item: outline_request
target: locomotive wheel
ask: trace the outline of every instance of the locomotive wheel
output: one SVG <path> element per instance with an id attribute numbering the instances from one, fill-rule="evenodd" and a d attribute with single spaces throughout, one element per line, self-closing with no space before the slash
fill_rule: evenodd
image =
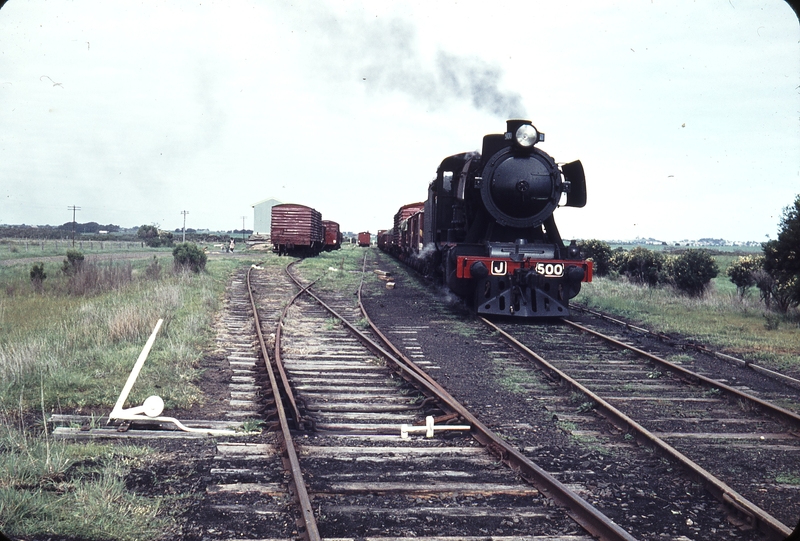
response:
<path id="1" fill-rule="evenodd" d="M 576 282 L 578 283 L 573 283 L 565 286 L 565 293 L 566 299 L 571 299 L 578 295 L 581 289 L 581 282 Z"/>

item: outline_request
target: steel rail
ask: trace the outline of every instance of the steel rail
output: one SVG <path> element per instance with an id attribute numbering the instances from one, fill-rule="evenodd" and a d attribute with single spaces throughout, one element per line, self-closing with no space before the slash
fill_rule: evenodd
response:
<path id="1" fill-rule="evenodd" d="M 252 267 L 247 271 L 246 280 L 255 322 L 259 343 L 269 379 L 280 422 L 282 441 L 282 450 L 281 455 L 287 468 L 291 472 L 290 488 L 300 508 L 302 524 L 299 524 L 300 536 L 307 541 L 321 541 L 321 538 L 301 469 L 297 452 L 293 442 L 276 377 L 272 368 L 261 328 L 260 320 L 250 278 Z M 276 348 L 279 347 L 280 339 L 276 335 Z"/>
<path id="2" fill-rule="evenodd" d="M 683 464 L 703 485 L 711 494 L 721 502 L 749 519 L 751 525 L 774 540 L 783 540 L 792 532 L 789 528 L 684 455 L 576 380 L 541 357 L 498 326 L 484 318 L 479 318 L 510 343 L 514 348 L 533 359 L 537 364 L 591 399 L 596 405 L 595 409 L 620 429 L 635 435 L 638 441 L 652 446 Z"/>
<path id="3" fill-rule="evenodd" d="M 474 438 L 524 479 L 566 509 L 569 516 L 591 534 L 602 540 L 613 541 L 635 541 L 636 538 L 609 519 L 605 515 L 506 442 L 487 427 L 437 383 L 429 377 L 414 363 L 403 355 L 395 355 L 357 329 L 309 289 L 304 290 L 309 295 L 354 333 L 368 348 L 392 362 L 426 394 L 434 396 L 472 426 L 471 433 Z M 359 290 L 359 304 L 362 312 L 370 327 L 378 336 L 382 335 L 369 317 L 361 301 L 361 295 Z M 299 285 L 299 281 L 292 277 Z M 380 340 L 387 341 L 385 337 Z"/>
<path id="4" fill-rule="evenodd" d="M 617 319 L 603 313 L 575 303 L 574 307 L 584 313 L 587 313 L 601 319 L 650 336 L 653 336 L 662 341 L 677 343 L 677 346 L 686 349 L 691 349 L 718 358 L 741 368 L 750 369 L 765 376 L 778 380 L 785 384 L 800 390 L 800 380 L 787 375 L 769 369 L 747 360 L 745 360 L 713 350 L 704 345 L 688 342 L 680 342 L 672 337 L 660 332 L 656 332 L 640 327 L 635 326 L 625 321 Z"/>
<path id="5" fill-rule="evenodd" d="M 692 371 L 652 354 L 576 323 L 568 320 L 561 320 L 566 324 L 613 344 L 618 347 L 634 352 L 681 376 L 700 382 L 730 394 L 739 399 L 752 403 L 765 410 L 770 414 L 796 427 L 800 427 L 800 416 L 788 410 L 722 383 Z"/>
<path id="6" fill-rule="evenodd" d="M 297 405 L 295 397 L 287 376 L 282 359 L 280 349 L 283 325 L 289 309 L 293 304 L 307 289 L 315 284 L 318 279 L 304 286 L 295 281 L 295 284 L 301 289 L 287 303 L 280 317 L 275 333 L 274 356 L 274 361 L 279 373 L 284 392 L 290 404 L 295 421 L 295 428 L 301 431 L 304 427 L 301 414 Z M 288 264 L 284 270 L 287 275 L 292 278 L 289 269 L 300 260 L 298 259 Z"/>

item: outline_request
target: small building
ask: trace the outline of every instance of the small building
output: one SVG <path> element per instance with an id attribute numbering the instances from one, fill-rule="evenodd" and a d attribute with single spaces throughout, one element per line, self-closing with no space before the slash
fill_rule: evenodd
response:
<path id="1" fill-rule="evenodd" d="M 270 236 L 271 226 L 272 207 L 282 203 L 282 202 L 273 198 L 269 198 L 251 205 L 254 210 L 253 231 L 253 235 L 257 235 Z"/>

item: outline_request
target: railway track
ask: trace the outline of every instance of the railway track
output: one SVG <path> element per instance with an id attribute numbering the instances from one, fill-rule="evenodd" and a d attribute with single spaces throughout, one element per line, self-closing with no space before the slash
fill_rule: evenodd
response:
<path id="1" fill-rule="evenodd" d="M 453 320 L 440 314 L 412 323 L 396 322 L 384 328 L 400 344 L 395 352 L 373 335 L 374 345 L 363 346 L 364 316 L 356 309 L 351 291 L 321 293 L 329 303 L 326 309 L 303 292 L 284 313 L 290 298 L 300 289 L 274 269 L 249 272 L 256 300 L 246 301 L 246 276 L 236 276 L 220 327 L 220 371 L 227 373 L 229 395 L 222 421 L 185 421 L 190 427 L 246 430 L 258 420 L 267 422 L 261 434 L 219 435 L 213 438 L 181 433 L 156 422 L 131 424 L 127 432 L 91 427 L 87 430 L 63 427 L 61 437 L 144 437 L 152 441 L 183 437 L 202 458 L 202 495 L 191 506 L 181 539 L 273 539 L 488 538 L 527 539 L 535 533 L 538 539 L 622 539 L 651 537 L 652 526 L 636 527 L 658 516 L 657 505 L 643 507 L 630 517 L 626 489 L 604 481 L 604 472 L 620 467 L 619 459 L 594 450 L 574 457 L 538 438 L 546 429 L 532 418 L 494 421 L 494 415 L 514 404 L 502 403 L 480 419 L 446 393 L 434 398 L 441 389 L 411 364 L 413 360 L 452 385 L 454 373 L 447 368 L 448 358 L 431 356 L 430 329 L 442 329 L 442 342 Z M 677 539 L 685 522 L 687 532 L 702 523 L 711 507 L 701 496 L 692 495 L 694 482 L 675 483 L 671 466 L 666 468 L 671 489 L 687 492 L 687 504 L 670 505 L 678 523 L 659 528 Z M 585 416 L 597 417 L 594 410 L 576 413 L 573 399 L 550 398 L 546 402 L 551 413 L 572 424 L 572 438 L 594 438 L 581 423 Z M 519 354 L 504 349 L 493 339 L 476 338 L 481 347 L 511 367 Z M 483 384 L 479 370 L 458 365 L 459 376 Z M 609 435 L 618 447 L 635 447 L 620 430 Z M 437 430 L 450 424 L 468 424 L 471 430 Z M 594 508 L 608 509 L 621 528 Z M 742 528 L 753 521 L 738 510 Z M 402 425 L 412 426 L 408 439 L 402 439 Z M 431 422 L 435 425 L 433 439 L 424 436 Z M 729 526 L 719 525 L 720 536 L 732 533 Z M 651 502 L 666 501 L 670 496 L 660 493 Z M 500 446 L 498 432 L 513 445 Z M 261 319 L 257 325 L 252 322 L 254 306 Z M 650 488 L 642 486 L 641 497 L 651 497 Z M 761 539 L 746 532 L 739 539 Z M 269 362 L 279 358 L 283 370 Z M 532 464 L 538 456 L 545 466 Z M 609 508 L 606 493 L 615 500 Z M 393 368 L 395 360 L 407 367 Z M 523 362 L 517 370 L 530 370 Z"/>
<path id="2" fill-rule="evenodd" d="M 698 477 L 675 460 L 656 451 L 632 431 L 615 426 L 593 400 L 541 367 L 533 364 L 519 350 L 497 337 L 494 331 L 487 334 L 484 323 L 466 317 L 462 307 L 435 290 L 428 290 L 425 303 L 420 288 L 428 289 L 393 260 L 376 253 L 377 267 L 392 272 L 398 285 L 390 292 L 377 285 L 368 290 L 370 311 L 392 332 L 406 333 L 407 352 L 439 365 L 438 376 L 448 383 L 448 389 L 457 396 L 466 397 L 486 421 L 490 423 L 525 454 L 543 465 L 550 473 L 572 487 L 619 524 L 639 538 L 783 539 L 788 525 L 796 523 L 798 512 L 791 499 L 779 515 L 784 524 L 765 534 L 760 528 L 763 524 L 748 511 L 720 503 Z M 760 476 L 783 472 L 787 481 L 779 483 L 784 491 L 776 500 L 797 494 L 796 465 L 782 463 L 783 457 L 762 452 L 743 474 L 735 471 L 730 484 L 737 490 L 736 479 L 756 470 Z M 567 359 L 563 340 L 549 338 L 552 327 L 543 330 L 541 325 L 523 325 L 526 329 L 542 329 L 534 350 L 546 344 L 553 345 L 544 358 Z M 583 350 L 585 359 L 595 354 L 613 367 L 626 357 L 613 347 L 595 345 Z M 734 386 L 742 386 L 742 371 L 702 354 L 698 357 L 712 368 L 730 370 L 729 378 Z M 647 368 L 641 386 L 654 386 L 669 380 L 667 369 Z M 588 370 L 583 374 L 598 381 L 606 377 L 599 363 L 594 371 Z M 688 446 L 696 449 L 699 441 L 711 450 L 714 438 L 693 438 Z M 771 485 L 755 483 L 752 488 L 769 497 Z M 699 398 L 721 398 L 723 391 L 705 390 Z M 620 397 L 626 389 L 632 390 L 639 384 L 625 381 L 616 392 Z M 681 351 L 673 351 L 679 361 L 689 365 L 689 357 Z M 484 369 L 485 378 L 469 377 L 471 372 Z M 704 453 L 708 467 L 718 453 Z M 758 436 L 755 445 L 762 445 L 770 431 Z M 633 400 L 634 410 L 641 409 L 644 399 Z M 571 338 L 576 350 L 582 340 Z M 684 419 L 680 410 L 670 417 Z M 764 388 L 777 385 L 767 379 Z M 695 400 L 695 404 L 711 404 L 703 400 Z M 739 417 L 729 410 L 727 417 Z M 725 492 L 716 492 L 725 501 Z"/>
<path id="3" fill-rule="evenodd" d="M 268 531 L 277 538 L 290 539 L 296 534 L 294 507 L 286 486 L 284 466 L 280 458 L 278 438 L 273 430 L 247 432 L 260 426 L 270 427 L 276 424 L 278 413 L 272 391 L 264 384 L 268 376 L 254 321 L 247 283 L 247 269 L 241 269 L 232 279 L 216 327 L 216 349 L 206 362 L 204 380 L 215 380 L 209 392 L 208 404 L 197 409 L 206 414 L 204 419 L 180 417 L 182 424 L 196 431 L 188 432 L 177 429 L 173 423 L 140 418 L 129 423 L 107 424 L 104 418 L 94 419 L 78 416 L 53 415 L 49 420 L 54 426 L 53 434 L 55 438 L 116 441 L 145 446 L 171 458 L 163 467 L 164 479 L 149 471 L 133 472 L 130 489 L 152 491 L 154 486 L 175 484 L 192 496 L 181 505 L 187 506 L 179 532 L 172 532 L 171 538 L 188 539 L 223 539 L 252 538 Z M 278 272 L 260 273 L 254 281 L 260 289 L 270 291 L 270 295 L 263 298 L 259 308 L 263 324 L 274 329 L 281 315 L 281 310 L 295 292 L 293 284 Z M 175 494 L 168 486 L 163 492 Z M 181 475 L 193 475 L 187 481 Z M 162 471 L 162 466 L 156 466 L 156 472 Z M 185 415 L 197 414 L 190 410 Z"/>
<path id="4" fill-rule="evenodd" d="M 652 447 L 677 462 L 736 515 L 771 539 L 785 539 L 800 510 L 800 492 L 797 485 L 780 481 L 800 470 L 800 416 L 775 403 L 796 401 L 798 395 L 793 388 L 770 385 L 756 396 L 750 390 L 693 370 L 694 359 L 684 354 L 674 363 L 569 320 L 560 325 L 534 326 L 503 323 L 499 325 L 483 320 L 552 377 L 567 383 L 585 397 L 585 411 L 595 411 L 609 420 L 626 437 Z M 576 437 L 596 437 L 598 432 L 577 428 L 571 431 Z M 555 415 L 568 415 L 575 410 L 553 405 Z"/>
<path id="5" fill-rule="evenodd" d="M 314 427 L 310 433 L 293 434 L 313 512 L 303 517 L 314 522 L 300 527 L 306 538 L 416 538 L 457 539 L 484 538 L 489 535 L 523 540 L 534 532 L 542 539 L 590 539 L 588 531 L 607 539 L 631 539 L 627 534 L 568 491 L 558 492 L 555 486 L 539 483 L 538 488 L 522 480 L 517 472 L 501 466 L 496 457 L 471 436 L 476 426 L 444 424 L 464 419 L 463 412 L 455 412 L 452 403 L 444 405 L 434 382 L 423 382 L 417 368 L 389 368 L 399 360 L 386 353 L 368 332 L 358 330 L 350 323 L 363 318 L 350 297 L 333 295 L 331 304 L 301 296 L 286 313 L 279 336 L 286 345 L 276 344 L 298 411 L 299 425 Z M 565 507 L 555 503 L 570 497 L 582 503 Z M 509 452 L 495 447 L 494 453 Z M 532 475 L 526 469 L 521 476 Z"/>
<path id="6" fill-rule="evenodd" d="M 199 459 L 202 477 L 181 529 L 181 539 L 225 540 L 238 539 L 465 539 L 544 540 L 635 539 L 562 484 L 507 445 L 408 360 L 392 352 L 363 326 L 364 317 L 349 294 L 325 293 L 328 303 L 320 304 L 278 272 L 254 268 L 234 278 L 218 332 L 218 372 L 225 374 L 228 395 L 221 421 L 183 420 L 183 424 L 201 432 L 182 432 L 162 420 L 140 417 L 120 425 L 57 429 L 58 437 L 137 438 L 155 447 L 176 448 L 166 442 L 185 438 L 184 459 Z M 259 421 L 267 428 L 262 433 L 246 432 Z M 138 475 L 141 486 L 153 481 L 152 475 Z"/>

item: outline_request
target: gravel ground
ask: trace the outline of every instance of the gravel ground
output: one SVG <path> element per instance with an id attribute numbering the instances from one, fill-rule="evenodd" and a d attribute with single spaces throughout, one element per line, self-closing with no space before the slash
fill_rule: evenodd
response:
<path id="1" fill-rule="evenodd" d="M 435 360 L 440 368 L 433 375 L 458 399 L 473 410 L 483 422 L 512 441 L 532 459 L 550 472 L 562 472 L 558 477 L 569 484 L 575 483 L 587 499 L 623 527 L 642 539 L 685 537 L 691 539 L 760 539 L 758 533 L 742 528 L 741 521 L 727 515 L 718 502 L 679 470 L 677 466 L 650 451 L 628 442 L 599 417 L 593 429 L 606 435 L 602 439 L 583 441 L 570 435 L 547 408 L 547 399 L 569 399 L 569 392 L 543 388 L 540 397 L 522 393 L 507 384 L 509 376 L 502 363 L 492 362 L 495 348 L 484 327 L 472 318 L 462 304 L 443 291 L 408 273 L 393 260 L 377 252 L 374 268 L 394 273 L 395 287 L 387 290 L 383 281 L 366 280 L 364 298 L 370 316 L 380 328 L 399 325 L 418 326 L 418 339 L 428 360 Z"/>

